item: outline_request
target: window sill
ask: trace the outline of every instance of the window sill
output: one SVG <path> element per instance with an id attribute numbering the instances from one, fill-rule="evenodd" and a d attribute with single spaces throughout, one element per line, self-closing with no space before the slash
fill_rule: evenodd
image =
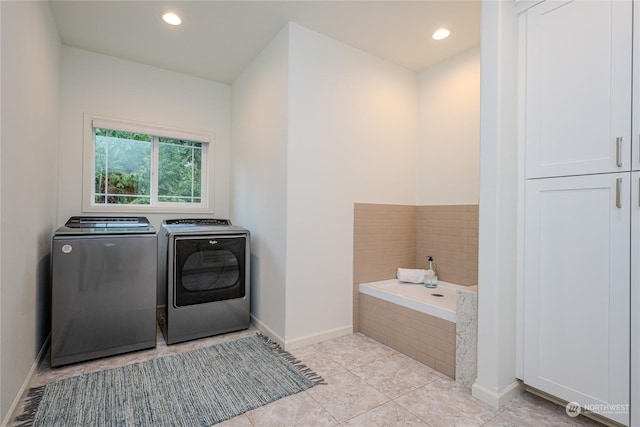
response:
<path id="1" fill-rule="evenodd" d="M 139 205 L 135 206 L 127 205 L 116 205 L 112 206 L 88 206 L 83 207 L 83 213 L 102 213 L 109 214 L 134 213 L 138 214 L 145 213 L 169 213 L 178 214 L 201 213 L 213 214 L 214 212 L 213 208 L 207 207 L 197 207 L 169 206 L 151 206 Z"/>

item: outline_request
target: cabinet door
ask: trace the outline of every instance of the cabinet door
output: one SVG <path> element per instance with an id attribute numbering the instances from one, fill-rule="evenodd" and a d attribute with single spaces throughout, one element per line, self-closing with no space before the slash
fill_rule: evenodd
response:
<path id="1" fill-rule="evenodd" d="M 629 403 L 630 299 L 630 207 L 630 173 L 609 174 L 528 180 L 526 184 L 525 254 L 524 269 L 524 380 L 526 384 L 570 402 L 576 402 L 625 425 L 629 422 L 628 411 L 613 411 L 609 405 L 625 405 Z"/>
<path id="2" fill-rule="evenodd" d="M 525 124 L 526 178 L 562 176 L 607 172 L 630 171 L 631 108 L 632 0 L 608 1 L 576 1 L 546 1 L 529 9 L 526 18 L 526 43 Z"/>
<path id="3" fill-rule="evenodd" d="M 633 80 L 633 111 L 632 148 L 632 158 L 631 163 L 633 171 L 640 171 L 640 32 L 637 28 L 640 23 L 640 0 L 634 0 L 634 21 L 636 28 L 633 35 L 634 39 L 633 50 L 633 71 L 634 75 Z"/>
<path id="4" fill-rule="evenodd" d="M 631 426 L 640 426 L 640 172 L 633 172 L 631 180 L 631 243 L 632 247 L 631 252 L 631 307 L 633 307 L 631 313 Z"/>

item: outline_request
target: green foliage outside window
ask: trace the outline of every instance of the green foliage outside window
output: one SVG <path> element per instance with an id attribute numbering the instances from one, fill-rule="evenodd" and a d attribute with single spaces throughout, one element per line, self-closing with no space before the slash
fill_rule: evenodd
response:
<path id="1" fill-rule="evenodd" d="M 159 138 L 158 198 L 160 202 L 190 202 L 199 203 L 201 196 L 201 178 L 202 150 L 201 143 L 196 142 L 163 138 Z"/>
<path id="2" fill-rule="evenodd" d="M 151 184 L 154 143 L 157 143 L 158 157 L 157 178 L 158 202 L 201 203 L 202 144 L 196 142 L 155 137 L 151 135 L 95 128 L 95 157 L 94 202 L 100 204 L 148 205 L 152 203 Z"/>

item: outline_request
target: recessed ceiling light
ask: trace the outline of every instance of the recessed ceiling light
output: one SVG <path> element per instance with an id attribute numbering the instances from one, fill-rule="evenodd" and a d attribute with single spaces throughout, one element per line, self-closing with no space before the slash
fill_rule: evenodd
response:
<path id="1" fill-rule="evenodd" d="M 448 29 L 444 28 L 440 29 L 439 29 L 433 33 L 432 38 L 436 40 L 441 40 L 446 38 L 450 35 L 450 31 Z"/>
<path id="2" fill-rule="evenodd" d="M 181 19 L 176 13 L 172 12 L 166 12 L 162 13 L 162 20 L 168 24 L 176 26 L 181 24 Z"/>

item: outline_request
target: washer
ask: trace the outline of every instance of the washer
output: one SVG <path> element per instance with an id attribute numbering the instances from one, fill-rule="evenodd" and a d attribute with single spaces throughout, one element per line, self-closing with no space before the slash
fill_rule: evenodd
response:
<path id="1" fill-rule="evenodd" d="M 52 313 L 51 366 L 58 366 L 156 346 L 157 232 L 145 217 L 70 217 L 65 225 L 57 229 L 52 240 Z"/>
<path id="2" fill-rule="evenodd" d="M 232 225 L 228 219 L 199 218 L 195 219 L 172 219 L 163 221 L 160 231 L 159 242 L 158 280 L 161 309 L 159 315 L 161 328 L 167 344 L 171 344 L 248 328 L 250 321 L 250 232 L 244 228 Z"/>

